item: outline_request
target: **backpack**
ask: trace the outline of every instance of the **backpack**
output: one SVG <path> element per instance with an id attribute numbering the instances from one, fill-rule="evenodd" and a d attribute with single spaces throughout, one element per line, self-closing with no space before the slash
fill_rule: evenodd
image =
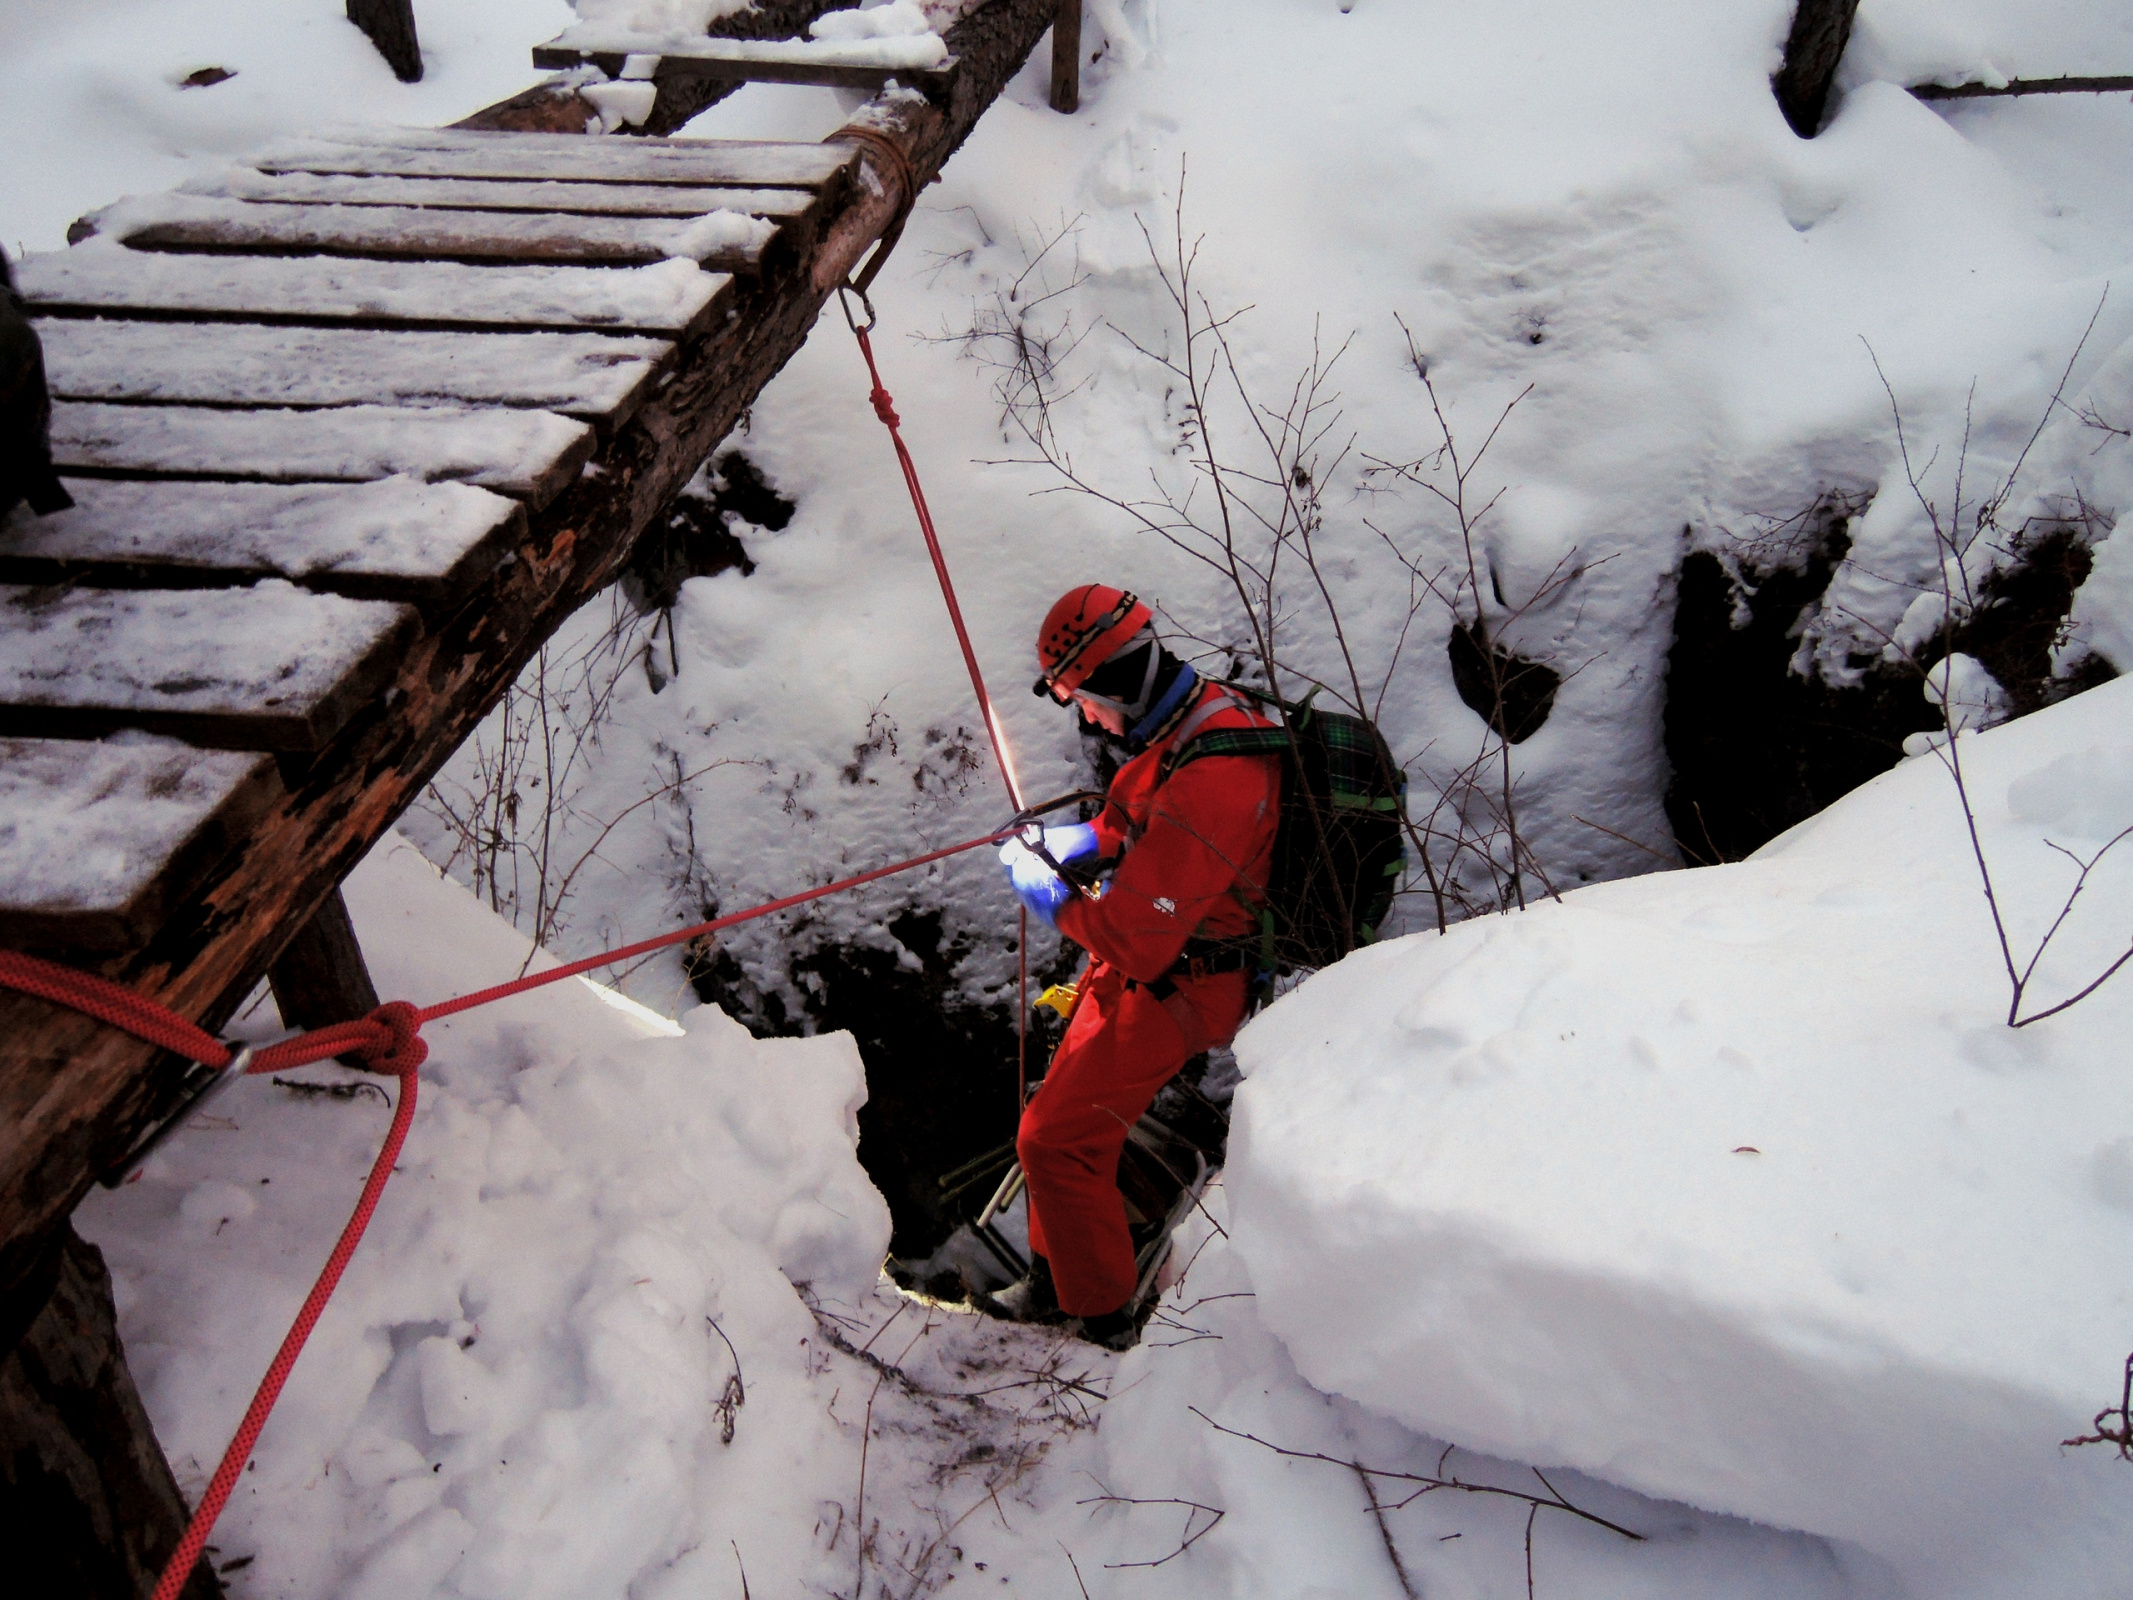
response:
<path id="1" fill-rule="evenodd" d="M 1163 778 L 1194 760 L 1209 756 L 1282 754 L 1284 777 L 1256 965 L 1262 979 L 1330 964 L 1371 941 L 1388 913 L 1405 863 L 1405 777 L 1374 725 L 1364 718 L 1314 707 L 1315 689 L 1297 704 L 1233 683 L 1222 688 L 1258 701 L 1282 717 L 1283 727 L 1215 729 L 1191 735 L 1164 758 Z"/>

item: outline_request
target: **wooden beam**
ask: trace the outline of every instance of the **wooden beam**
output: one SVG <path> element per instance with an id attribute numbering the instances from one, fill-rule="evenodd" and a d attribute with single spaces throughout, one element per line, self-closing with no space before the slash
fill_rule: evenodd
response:
<path id="1" fill-rule="evenodd" d="M 379 996 L 368 971 L 342 892 L 336 887 L 283 949 L 269 970 L 269 983 L 285 1026 L 310 1030 L 365 1017 L 379 1005 Z"/>
<path id="2" fill-rule="evenodd" d="M 348 19 L 369 36 L 400 81 L 410 83 L 422 80 L 423 67 L 411 0 L 346 0 L 345 12 Z"/>
<path id="3" fill-rule="evenodd" d="M 653 82 L 663 83 L 678 79 L 700 79 L 736 85 L 749 82 L 838 87 L 879 91 L 891 83 L 937 95 L 944 92 L 955 65 L 952 56 L 930 67 L 900 67 L 822 59 L 755 54 L 749 48 L 755 41 L 710 41 L 690 49 L 640 52 L 625 49 L 581 48 L 558 41 L 533 47 L 533 65 L 545 69 L 565 69 L 580 65 L 594 65 L 611 79 L 618 79 L 631 55 L 651 53 L 659 56 Z"/>
<path id="4" fill-rule="evenodd" d="M 1779 72 L 1771 82 L 1781 110 L 1791 128 L 1800 138 L 1812 138 L 1819 130 L 1826 111 L 1829 92 L 1848 40 L 1859 0 L 1798 0 Z"/>
<path id="5" fill-rule="evenodd" d="M 221 1026 L 269 967 L 281 930 L 312 913 L 480 721 L 545 638 L 619 573 L 633 545 L 815 327 L 826 297 L 903 201 L 891 174 L 879 195 L 858 184 L 828 221 L 813 258 L 734 286 L 732 312 L 677 355 L 674 379 L 602 444 L 596 476 L 581 477 L 531 520 L 526 538 L 493 582 L 415 642 L 371 704 L 392 711 L 357 718 L 300 770 L 284 774 L 291 791 L 256 827 L 249 848 L 228 860 L 143 949 L 88 966 L 212 1028 Z M 0 996 L 0 1305 L 85 1189 L 175 1097 L 177 1075 L 152 1066 L 154 1051 L 113 1030 L 22 996 Z M 963 17 L 946 39 L 962 66 L 945 107 L 899 99 L 872 106 L 869 125 L 897 143 L 921 183 L 934 177 L 1051 25 L 1055 0 L 992 0 Z"/>
<path id="6" fill-rule="evenodd" d="M 71 1600 L 137 1600 L 150 1591 L 190 1517 L 126 1366 L 117 1333 L 110 1277 L 100 1253 L 66 1227 L 55 1237 L 37 1275 L 40 1301 L 0 1353 L 0 1538 L 10 1553 L 9 1591 L 26 1596 L 64 1596 Z M 223 1590 L 209 1563 L 202 1561 L 181 1592 L 182 1600 L 220 1600 Z"/>
<path id="7" fill-rule="evenodd" d="M 1080 96 L 1079 77 L 1082 40 L 1083 0 L 1058 0 L 1052 32 L 1050 106 L 1057 112 L 1070 114 L 1078 111 Z"/>
<path id="8" fill-rule="evenodd" d="M 1997 86 L 1978 83 L 1912 85 L 1908 92 L 1922 101 L 2067 93 L 2111 93 L 2133 91 L 2133 76 L 2066 76 L 2052 79 L 2014 79 Z"/>

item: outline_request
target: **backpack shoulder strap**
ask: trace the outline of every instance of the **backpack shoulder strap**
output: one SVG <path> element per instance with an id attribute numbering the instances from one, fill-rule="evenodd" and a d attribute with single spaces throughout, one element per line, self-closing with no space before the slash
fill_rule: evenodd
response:
<path id="1" fill-rule="evenodd" d="M 1211 695 L 1187 717 L 1164 757 L 1160 776 L 1165 780 L 1183 766 L 1204 756 L 1273 755 L 1289 748 L 1290 736 L 1282 727 L 1225 728 L 1200 731 L 1203 724 L 1219 712 L 1238 704 L 1223 685 L 1215 686 L 1219 692 Z"/>

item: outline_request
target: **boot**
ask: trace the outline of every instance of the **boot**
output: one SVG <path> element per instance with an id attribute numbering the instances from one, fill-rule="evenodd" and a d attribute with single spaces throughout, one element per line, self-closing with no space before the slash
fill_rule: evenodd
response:
<path id="1" fill-rule="evenodd" d="M 973 1293 L 972 1301 L 981 1311 L 1005 1320 L 1027 1323 L 1048 1323 L 1060 1321 L 1062 1316 L 1049 1263 L 1044 1256 L 1035 1256 L 1027 1276 L 995 1294 Z"/>
<path id="2" fill-rule="evenodd" d="M 1131 1307 L 1123 1307 L 1113 1312 L 1074 1319 L 1073 1330 L 1084 1341 L 1116 1352 L 1132 1348 L 1138 1341 L 1140 1324 Z"/>

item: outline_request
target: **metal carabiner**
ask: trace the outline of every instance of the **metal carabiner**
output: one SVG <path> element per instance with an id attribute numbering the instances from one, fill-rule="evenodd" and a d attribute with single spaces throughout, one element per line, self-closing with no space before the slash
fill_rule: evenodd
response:
<path id="1" fill-rule="evenodd" d="M 839 303 L 848 325 L 856 336 L 870 334 L 878 323 L 878 315 L 866 291 L 848 281 L 838 286 Z M 867 321 L 863 327 L 853 318 L 848 298 L 855 294 L 866 313 Z"/>
<path id="2" fill-rule="evenodd" d="M 149 1156 L 189 1119 L 203 1110 L 221 1091 L 246 1074 L 254 1054 L 254 1045 L 230 1043 L 231 1057 L 220 1069 L 201 1061 L 193 1062 L 185 1077 L 182 1098 L 174 1110 L 144 1133 L 122 1159 L 99 1177 L 101 1186 L 114 1189 L 136 1179 Z"/>

